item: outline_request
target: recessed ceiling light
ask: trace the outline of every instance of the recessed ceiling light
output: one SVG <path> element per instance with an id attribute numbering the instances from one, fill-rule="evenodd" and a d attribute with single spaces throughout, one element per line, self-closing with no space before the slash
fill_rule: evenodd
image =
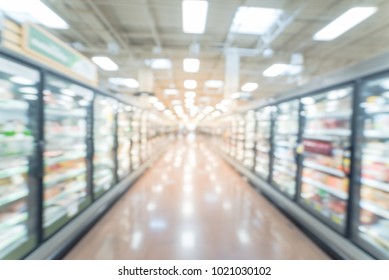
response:
<path id="1" fill-rule="evenodd" d="M 239 7 L 236 13 L 232 24 L 229 32 L 236 33 L 247 34 L 260 35 L 265 33 L 278 19 L 282 13 L 282 10 L 269 8 L 251 7 L 241 6 L 243 7 Z"/>
<path id="2" fill-rule="evenodd" d="M 207 21 L 208 3 L 207 1 L 195 0 L 184 0 L 182 3 L 182 10 L 183 32 L 186 33 L 197 34 L 201 34 L 205 32 L 206 22 Z"/>
<path id="3" fill-rule="evenodd" d="M 28 15 L 36 21 L 41 24 L 49 28 L 58 29 L 68 29 L 69 27 L 67 23 L 47 6 L 41 1 L 37 0 L 30 0 L 26 1 L 22 0 L 2 0 L 1 3 L 1 9 L 7 13 L 14 14 L 19 14 L 19 19 L 21 15 L 21 18 L 26 19 L 23 15 Z"/>
<path id="4" fill-rule="evenodd" d="M 96 57 L 92 57 L 92 61 L 96 64 L 102 69 L 106 71 L 114 71 L 118 70 L 119 66 L 108 57 L 100 56 L 94 56 Z"/>
<path id="5" fill-rule="evenodd" d="M 184 83 L 184 87 L 187 89 L 195 89 L 197 86 L 197 81 L 193 80 L 185 80 Z"/>
<path id="6" fill-rule="evenodd" d="M 200 60 L 195 58 L 187 58 L 183 60 L 183 68 L 185 72 L 194 73 L 199 71 L 200 64 Z"/>
<path id="7" fill-rule="evenodd" d="M 188 98 L 195 98 L 196 96 L 196 92 L 192 91 L 189 91 L 185 92 L 185 97 Z"/>
<path id="8" fill-rule="evenodd" d="M 158 70 L 171 69 L 172 67 L 172 63 L 170 59 L 166 59 L 163 58 L 159 59 L 150 59 L 145 61 L 147 65 L 148 65 L 153 69 Z"/>
<path id="9" fill-rule="evenodd" d="M 123 84 L 128 87 L 131 88 L 138 88 L 140 85 L 138 81 L 134 79 L 124 79 Z"/>
<path id="10" fill-rule="evenodd" d="M 153 104 L 158 102 L 158 98 L 157 98 L 153 96 L 154 97 L 150 97 L 149 100 L 150 103 Z"/>
<path id="11" fill-rule="evenodd" d="M 220 80 L 207 80 L 205 83 L 205 87 L 210 88 L 220 88 L 224 86 L 224 81 Z"/>
<path id="12" fill-rule="evenodd" d="M 249 82 L 249 83 L 244 84 L 241 89 L 242 91 L 249 92 L 256 90 L 258 88 L 258 84 L 256 83 Z"/>
<path id="13" fill-rule="evenodd" d="M 165 95 L 178 95 L 179 91 L 176 89 L 165 89 L 164 92 Z"/>
<path id="14" fill-rule="evenodd" d="M 285 73 L 288 70 L 289 66 L 288 64 L 273 64 L 263 72 L 263 76 L 268 77 L 275 77 Z"/>
<path id="15" fill-rule="evenodd" d="M 356 7 L 347 11 L 340 16 L 322 29 L 313 36 L 313 40 L 324 41 L 329 41 L 333 40 L 349 30 L 363 21 L 375 13 L 376 13 L 377 9 L 376 7 Z"/>

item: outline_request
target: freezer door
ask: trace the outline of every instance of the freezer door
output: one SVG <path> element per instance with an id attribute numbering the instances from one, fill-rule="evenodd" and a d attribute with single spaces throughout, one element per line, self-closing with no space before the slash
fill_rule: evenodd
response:
<path id="1" fill-rule="evenodd" d="M 360 124 L 363 129 L 359 138 L 358 148 L 359 166 L 357 180 L 359 188 L 359 194 L 360 200 L 358 204 L 357 231 L 358 240 L 362 246 L 378 258 L 389 259 L 389 78 L 379 78 L 366 82 L 362 88 L 359 107 L 361 113 Z"/>
<path id="2" fill-rule="evenodd" d="M 295 101 L 285 102 L 280 104 L 276 107 L 273 142 L 273 161 L 272 184 L 282 192 L 291 198 L 295 197 L 296 191 L 297 159 L 296 148 L 298 139 L 299 125 L 299 100 L 293 100 Z"/>
<path id="3" fill-rule="evenodd" d="M 37 245 L 37 219 L 38 191 L 37 175 L 38 171 L 37 158 L 38 121 L 39 111 L 38 100 L 39 72 L 19 64 L 4 57 L 0 56 L 0 259 L 18 259 L 24 256 Z"/>
<path id="4" fill-rule="evenodd" d="M 349 187 L 351 136 L 352 98 L 353 87 L 348 86 L 342 88 L 334 89 L 301 99 L 303 107 L 302 114 L 304 117 L 304 126 L 302 138 L 304 149 L 302 162 L 301 187 L 301 191 L 299 195 L 299 202 L 320 219 L 340 232 L 344 233 L 346 226 L 347 212 L 347 208 L 349 196 Z"/>
<path id="5" fill-rule="evenodd" d="M 115 163 L 115 139 L 116 123 L 115 125 L 116 114 L 118 107 L 118 102 L 112 98 L 101 95 L 96 95 L 94 101 L 94 119 L 93 140 L 94 146 L 93 169 L 93 187 L 94 197 L 97 198 L 104 194 L 108 190 L 113 187 L 116 182 L 115 177 L 116 168 Z"/>
<path id="6" fill-rule="evenodd" d="M 130 158 L 131 138 L 132 134 L 131 121 L 132 107 L 127 105 L 121 104 L 119 108 L 118 119 L 118 150 L 117 154 L 118 160 L 118 176 L 119 180 L 125 178 L 125 176 L 129 175 L 131 169 L 130 162 L 131 162 Z"/>
<path id="7" fill-rule="evenodd" d="M 256 116 L 256 129 L 255 142 L 256 140 L 255 149 L 255 173 L 259 175 L 263 180 L 268 180 L 270 175 L 270 164 L 271 156 L 270 158 L 271 148 L 271 135 L 272 115 L 273 107 L 270 106 L 257 110 L 255 114 Z"/>
<path id="8" fill-rule="evenodd" d="M 93 91 L 77 85 L 58 77 L 50 75 L 46 77 L 46 83 L 44 93 L 44 134 L 45 140 L 44 155 L 44 177 L 43 181 L 44 191 L 44 235 L 46 239 L 57 231 L 84 209 L 91 203 L 91 195 L 87 183 L 87 113 L 93 98 Z"/>

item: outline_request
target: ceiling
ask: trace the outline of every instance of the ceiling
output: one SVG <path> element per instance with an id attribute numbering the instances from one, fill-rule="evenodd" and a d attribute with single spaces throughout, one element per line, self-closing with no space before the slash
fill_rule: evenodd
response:
<path id="1" fill-rule="evenodd" d="M 207 93 L 204 89 L 204 82 L 211 79 L 224 80 L 225 74 L 225 52 L 236 47 L 241 55 L 240 70 L 240 84 L 255 82 L 260 85 L 252 94 L 255 99 L 264 98 L 297 86 L 309 80 L 313 77 L 333 71 L 388 51 L 389 47 L 389 1 L 385 0 L 217 0 L 209 0 L 209 6 L 205 33 L 200 35 L 185 34 L 182 30 L 181 0 L 45 0 L 44 2 L 63 18 L 71 28 L 67 30 L 50 30 L 63 40 L 76 47 L 87 56 L 107 55 L 119 65 L 119 70 L 115 72 L 101 71 L 102 82 L 107 77 L 120 77 L 137 78 L 139 69 L 146 68 L 144 60 L 152 58 L 170 58 L 174 67 L 170 70 L 154 70 L 155 87 L 154 92 L 169 108 L 171 99 L 181 98 L 184 94 L 183 82 L 186 78 L 198 80 L 196 103 L 204 102 L 212 106 L 223 98 L 223 94 Z M 263 42 L 264 38 L 257 35 L 230 34 L 229 30 L 235 13 L 239 6 L 247 6 L 283 9 L 283 20 L 281 26 L 273 27 L 268 44 Z M 335 40 L 327 42 L 315 41 L 311 37 L 318 31 L 347 10 L 356 6 L 375 6 L 379 8 L 378 12 Z M 281 76 L 274 78 L 267 78 L 262 75 L 263 71 L 274 63 L 289 63 L 293 53 L 300 53 L 304 56 L 303 72 L 295 76 Z M 199 57 L 201 62 L 200 71 L 196 73 L 185 73 L 182 68 L 182 60 L 191 55 L 190 45 L 194 43 L 198 43 L 200 47 Z M 181 92 L 179 96 L 167 97 L 163 95 L 163 90 L 170 87 L 175 87 Z M 263 54 L 264 49 L 273 49 L 273 55 L 269 57 Z"/>

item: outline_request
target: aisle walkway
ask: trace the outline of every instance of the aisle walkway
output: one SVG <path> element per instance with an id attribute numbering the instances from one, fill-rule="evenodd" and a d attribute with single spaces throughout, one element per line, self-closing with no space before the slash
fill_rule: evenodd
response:
<path id="1" fill-rule="evenodd" d="M 206 144 L 199 141 L 182 140 L 166 153 L 91 230 L 66 257 L 66 259 L 329 259 L 323 252 L 295 226 L 265 199 L 260 195 L 228 165 L 210 151 Z"/>

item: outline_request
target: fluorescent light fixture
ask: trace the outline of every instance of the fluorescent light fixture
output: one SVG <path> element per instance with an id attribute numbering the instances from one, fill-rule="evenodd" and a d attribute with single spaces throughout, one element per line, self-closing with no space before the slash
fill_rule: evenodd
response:
<path id="1" fill-rule="evenodd" d="M 158 59 L 154 59 L 146 60 L 146 64 L 150 66 L 153 69 L 158 70 L 171 69 L 172 67 L 172 63 L 170 59 L 167 59 L 162 58 Z"/>
<path id="2" fill-rule="evenodd" d="M 196 96 L 196 92 L 192 91 L 188 91 L 186 92 L 185 93 L 185 98 L 195 98 Z"/>
<path id="3" fill-rule="evenodd" d="M 14 83 L 16 83 L 22 85 L 32 85 L 36 83 L 33 80 L 26 78 L 18 76 L 13 76 L 9 79 Z"/>
<path id="4" fill-rule="evenodd" d="M 0 3 L 1 5 L 0 10 L 2 10 L 15 16 L 20 19 L 28 19 L 24 16 L 29 16 L 39 23 L 47 27 L 55 29 L 68 29 L 69 27 L 67 23 L 47 6 L 41 1 L 37 0 L 30 0 L 26 1 L 22 0 L 4 0 Z M 20 15 L 14 15 L 18 13 Z"/>
<path id="5" fill-rule="evenodd" d="M 195 0 L 184 0 L 182 3 L 182 11 L 183 31 L 184 33 L 197 34 L 201 34 L 205 32 L 206 22 L 207 21 L 208 3 L 207 1 Z"/>
<path id="6" fill-rule="evenodd" d="M 313 39 L 319 41 L 330 41 L 335 39 L 352 28 L 360 23 L 375 13 L 376 13 L 377 9 L 376 7 L 355 7 L 350 9 L 344 13 L 336 19 L 322 29 L 313 36 Z"/>
<path id="7" fill-rule="evenodd" d="M 106 71 L 115 71 L 119 69 L 118 65 L 114 62 L 108 57 L 100 56 L 94 56 L 96 57 L 92 57 L 92 61 L 96 64 L 102 69 Z"/>
<path id="8" fill-rule="evenodd" d="M 148 101 L 152 104 L 154 104 L 158 102 L 158 98 L 154 97 L 149 97 Z"/>
<path id="9" fill-rule="evenodd" d="M 197 81 L 193 80 L 185 80 L 184 83 L 184 87 L 187 89 L 195 89 L 197 86 Z"/>
<path id="10" fill-rule="evenodd" d="M 220 80 L 207 80 L 205 83 L 205 87 L 210 88 L 220 88 L 224 86 L 224 81 Z"/>
<path id="11" fill-rule="evenodd" d="M 256 90 L 258 88 L 258 84 L 256 83 L 249 82 L 249 83 L 244 84 L 241 89 L 242 91 L 249 92 Z"/>
<path id="12" fill-rule="evenodd" d="M 182 103 L 181 100 L 179 100 L 175 99 L 177 100 L 172 100 L 171 103 L 173 106 L 176 105 L 180 105 Z"/>
<path id="13" fill-rule="evenodd" d="M 165 95 L 178 95 L 179 91 L 176 89 L 165 89 L 164 92 Z"/>
<path id="14" fill-rule="evenodd" d="M 289 66 L 288 64 L 274 64 L 268 68 L 263 72 L 263 76 L 268 77 L 275 77 L 283 74 L 288 70 Z"/>
<path id="15" fill-rule="evenodd" d="M 138 88 L 140 85 L 138 81 L 134 79 L 124 79 L 123 82 L 124 85 L 130 88 Z"/>
<path id="16" fill-rule="evenodd" d="M 199 71 L 200 64 L 200 60 L 195 58 L 187 58 L 183 60 L 183 68 L 185 72 L 194 73 Z"/>
<path id="17" fill-rule="evenodd" d="M 232 23 L 230 30 L 230 32 L 235 33 L 248 34 L 257 35 L 264 34 L 278 19 L 282 13 L 282 10 L 269 8 L 251 7 L 243 6 L 238 8 Z"/>

